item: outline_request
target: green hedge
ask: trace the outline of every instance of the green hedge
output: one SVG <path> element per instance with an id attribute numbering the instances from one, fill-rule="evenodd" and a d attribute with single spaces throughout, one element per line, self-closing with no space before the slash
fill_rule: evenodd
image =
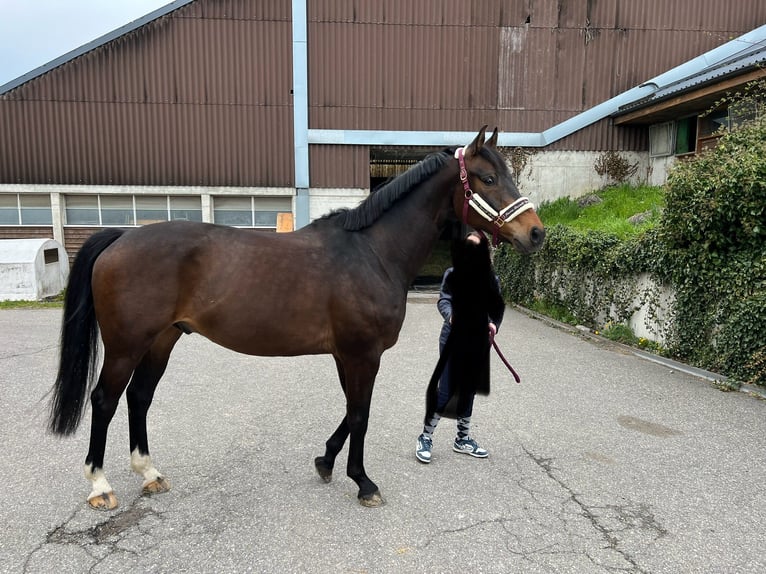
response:
<path id="1" fill-rule="evenodd" d="M 634 280 L 640 272 L 650 273 L 657 282 L 671 286 L 676 296 L 669 321 L 662 328 L 669 354 L 688 363 L 723 374 L 739 381 L 766 385 L 766 118 L 722 136 L 716 148 L 687 161 L 679 161 L 670 173 L 665 189 L 665 208 L 657 228 L 625 241 L 605 232 L 577 232 L 559 225 L 549 227 L 545 248 L 533 256 L 520 256 L 505 246 L 497 252 L 495 262 L 508 301 L 528 306 L 540 301 L 552 305 L 563 305 L 578 321 L 596 328 L 596 317 L 615 306 L 618 321 L 627 320 L 634 310 L 630 305 L 638 289 Z M 656 293 L 639 294 L 650 310 L 656 310 Z"/>

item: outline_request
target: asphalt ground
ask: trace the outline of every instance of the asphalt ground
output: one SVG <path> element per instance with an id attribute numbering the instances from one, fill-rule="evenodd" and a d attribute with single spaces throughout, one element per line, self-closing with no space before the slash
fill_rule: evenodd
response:
<path id="1" fill-rule="evenodd" d="M 344 475 L 347 447 L 340 453 L 332 483 L 322 483 L 312 464 L 343 415 L 344 404 L 331 357 L 263 358 L 235 354 L 196 335 L 184 336 L 176 348 L 149 415 L 150 446 L 155 463 L 174 485 L 168 494 L 141 497 L 141 479 L 130 471 L 124 398 L 110 429 L 105 470 L 121 504 L 115 512 L 89 510 L 84 500 L 91 489 L 82 472 L 89 431 L 89 417 L 73 437 L 62 439 L 45 434 L 45 397 L 55 377 L 60 310 L 0 310 L 0 434 L 3 454 L 0 472 L 0 572 L 50 573 L 209 572 L 435 573 L 439 572 L 602 573 L 756 573 L 766 571 L 765 401 L 745 393 L 723 392 L 711 383 L 670 365 L 647 361 L 622 348 L 579 336 L 509 308 L 497 341 L 523 379 L 517 385 L 496 356 L 492 360 L 492 393 L 475 401 L 473 434 L 491 455 L 481 460 L 451 451 L 455 421 L 443 420 L 435 435 L 432 464 L 416 461 L 413 450 L 422 424 L 425 388 L 436 361 L 440 320 L 433 295 L 412 296 L 398 344 L 384 354 L 376 385 L 366 445 L 366 468 L 387 501 L 381 508 L 364 508 L 356 501 L 357 486 Z"/>

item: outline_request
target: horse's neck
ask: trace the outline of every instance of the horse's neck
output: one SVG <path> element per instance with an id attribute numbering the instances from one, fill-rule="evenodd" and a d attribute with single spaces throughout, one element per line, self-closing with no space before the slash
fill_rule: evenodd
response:
<path id="1" fill-rule="evenodd" d="M 390 274 L 398 273 L 405 286 L 409 286 L 429 256 L 446 224 L 447 218 L 451 209 L 451 192 L 452 170 L 447 169 L 440 172 L 401 200 L 370 228 L 370 246 L 384 265 L 389 267 L 385 270 Z"/>

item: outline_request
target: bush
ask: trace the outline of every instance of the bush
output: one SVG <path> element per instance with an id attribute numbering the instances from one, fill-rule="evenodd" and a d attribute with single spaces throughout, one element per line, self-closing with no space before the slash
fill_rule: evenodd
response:
<path id="1" fill-rule="evenodd" d="M 669 278 L 676 292 L 675 321 L 670 332 L 672 350 L 683 359 L 738 379 L 766 384 L 766 371 L 761 358 L 766 340 L 766 121 L 762 118 L 722 136 L 717 147 L 687 162 L 681 162 L 672 171 L 667 182 L 667 207 L 659 227 L 659 236 L 672 263 Z"/>
<path id="2" fill-rule="evenodd" d="M 577 321 L 595 328 L 599 317 L 606 316 L 621 324 L 633 313 L 632 302 L 637 295 L 652 313 L 657 303 L 654 293 L 639 293 L 630 278 L 648 272 L 657 282 L 671 285 L 675 295 L 670 321 L 662 328 L 668 354 L 702 368 L 713 370 L 739 381 L 766 385 L 766 117 L 722 135 L 717 147 L 690 160 L 678 162 L 670 174 L 665 189 L 665 207 L 656 225 L 651 225 L 637 235 L 625 237 L 602 231 L 577 231 L 567 225 L 549 225 L 545 248 L 533 256 L 523 257 L 504 247 L 497 252 L 495 262 L 507 299 L 528 307 L 540 301 L 551 307 L 565 307 Z M 569 217 L 577 210 L 570 202 L 556 206 L 557 217 Z"/>
<path id="3" fill-rule="evenodd" d="M 659 258 L 646 255 L 656 252 L 656 234 L 650 231 L 623 241 L 616 234 L 599 231 L 580 232 L 562 225 L 554 225 L 547 228 L 546 244 L 540 252 L 531 256 L 520 256 L 510 249 L 501 248 L 495 256 L 495 268 L 502 282 L 506 299 L 532 308 L 538 300 L 551 307 L 565 307 L 577 322 L 597 329 L 601 317 L 609 317 L 618 322 L 626 321 L 635 311 L 633 302 L 637 298 L 648 302 L 652 294 L 640 292 L 636 279 L 642 273 L 657 275 L 654 267 Z"/>

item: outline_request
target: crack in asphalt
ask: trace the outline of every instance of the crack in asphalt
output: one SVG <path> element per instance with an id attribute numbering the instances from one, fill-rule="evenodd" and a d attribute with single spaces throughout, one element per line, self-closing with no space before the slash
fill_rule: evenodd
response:
<path id="1" fill-rule="evenodd" d="M 155 517 L 162 519 L 162 514 L 147 506 L 143 505 L 141 499 L 137 499 L 130 507 L 123 511 L 111 515 L 104 521 L 96 525 L 78 529 L 69 528 L 70 523 L 83 511 L 79 509 L 74 510 L 63 522 L 48 533 L 43 541 L 28 554 L 23 566 L 23 572 L 29 571 L 30 563 L 35 554 L 43 549 L 49 544 L 74 545 L 81 548 L 95 561 L 90 570 L 94 568 L 113 553 L 118 551 L 133 554 L 129 549 L 118 547 L 119 542 L 124 539 L 125 535 L 136 530 L 141 531 L 141 522 L 148 517 Z M 107 550 L 98 552 L 98 548 Z"/>
<path id="2" fill-rule="evenodd" d="M 9 355 L 0 355 L 0 361 L 6 360 L 19 357 L 27 357 L 37 355 L 52 350 L 58 350 L 59 346 L 58 344 L 39 348 L 34 350 L 30 350 L 25 352 L 14 353 Z"/>
<path id="3" fill-rule="evenodd" d="M 620 548 L 620 539 L 616 534 L 629 531 L 639 531 L 651 533 L 654 541 L 667 535 L 667 530 L 658 523 L 647 505 L 642 504 L 637 506 L 623 505 L 590 506 L 583 501 L 577 493 L 555 474 L 554 459 L 536 455 L 522 445 L 523 449 L 527 456 L 539 466 L 551 480 L 555 482 L 568 496 L 567 501 L 575 504 L 580 513 L 607 544 L 607 549 L 615 552 L 628 564 L 627 568 L 615 567 L 602 564 L 589 554 L 585 553 L 588 559 L 596 565 L 609 571 L 622 572 L 628 572 L 636 574 L 649 574 L 627 550 Z M 598 514 L 598 510 L 605 510 L 613 514 L 615 518 L 624 527 L 617 529 L 609 527 Z"/>

